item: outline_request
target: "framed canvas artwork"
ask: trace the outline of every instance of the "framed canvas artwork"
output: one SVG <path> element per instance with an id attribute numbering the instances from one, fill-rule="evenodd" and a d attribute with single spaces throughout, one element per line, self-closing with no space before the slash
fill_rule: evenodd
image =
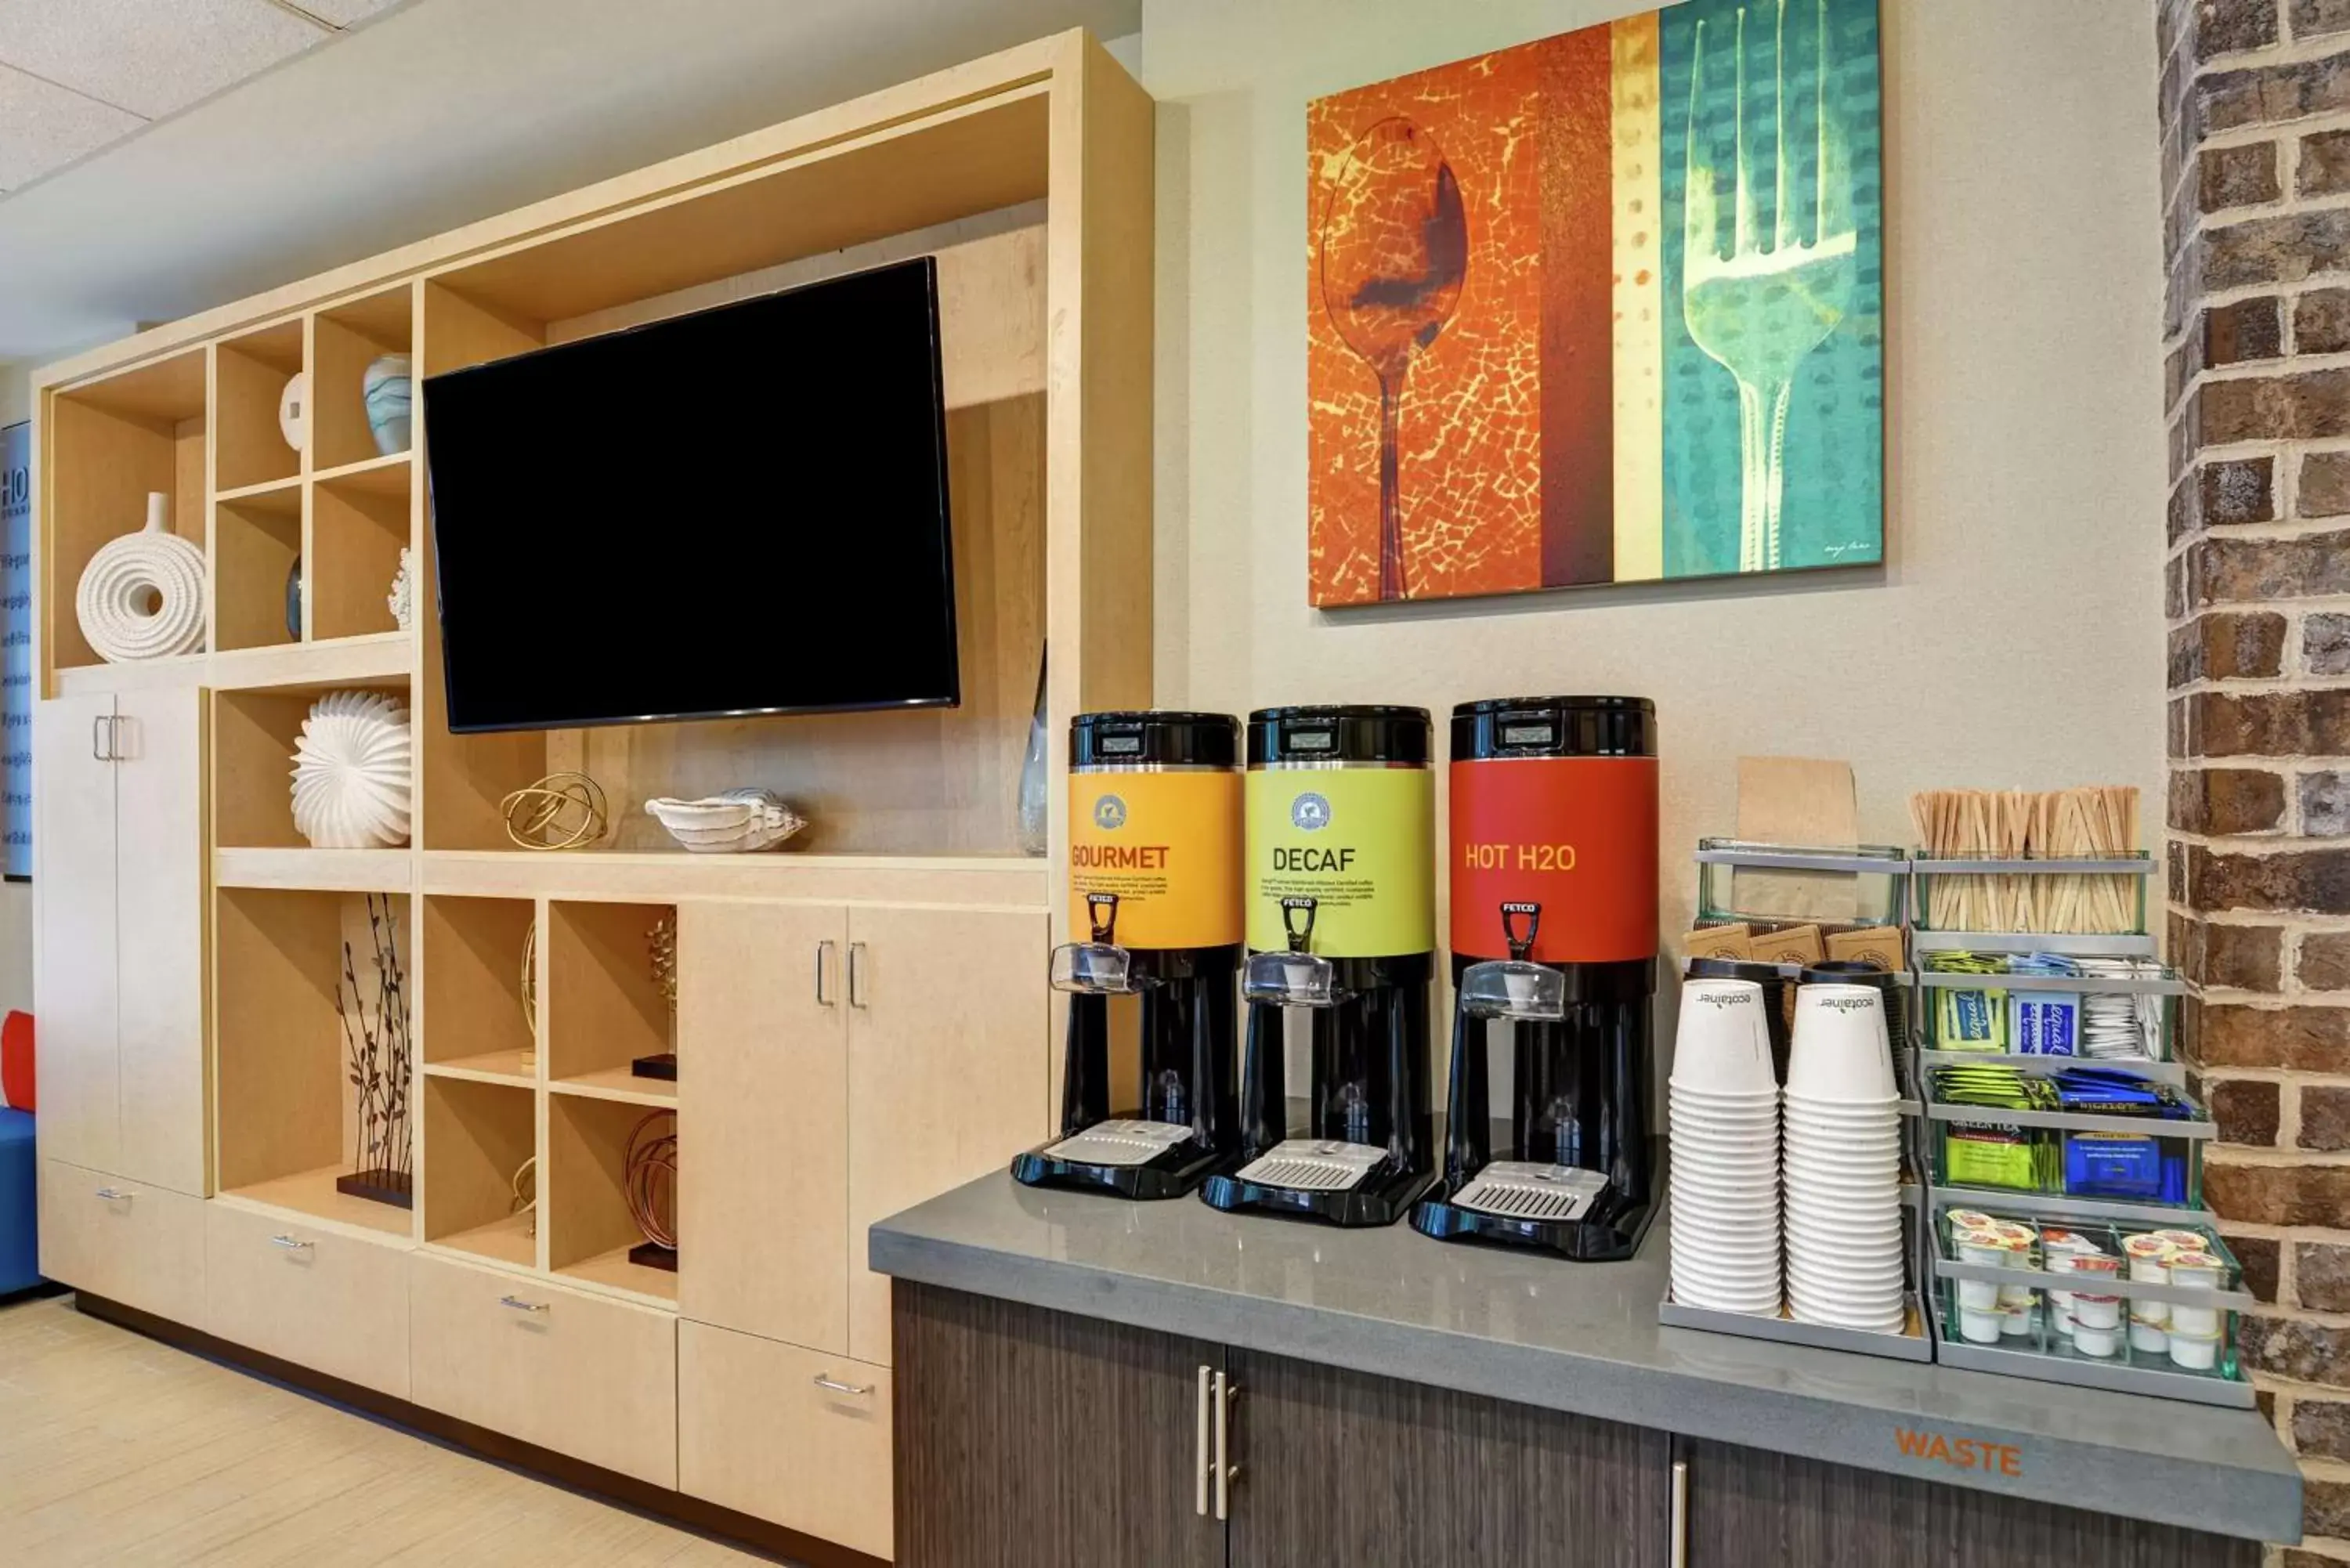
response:
<path id="1" fill-rule="evenodd" d="M 1339 93 L 1308 105 L 1309 597 L 1325 607 L 1866 564 L 1883 559 L 1882 263 L 1877 0 L 1688 0 L 1684 4 Z"/>

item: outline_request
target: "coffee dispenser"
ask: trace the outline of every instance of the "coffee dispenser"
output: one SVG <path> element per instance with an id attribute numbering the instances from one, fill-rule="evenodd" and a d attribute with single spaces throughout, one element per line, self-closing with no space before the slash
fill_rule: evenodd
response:
<path id="1" fill-rule="evenodd" d="M 1201 1194 L 1214 1207 L 1308 1217 L 1348 1227 L 1388 1224 L 1404 1216 L 1433 1180 L 1428 1014 L 1434 961 L 1431 729 L 1427 711 L 1399 706 L 1270 708 L 1250 715 L 1246 787 L 1247 1043 L 1241 1106 L 1243 1168 L 1208 1180 Z M 1287 1017 L 1295 1010 L 1311 1019 L 1305 1137 L 1290 1137 L 1284 1052 Z"/>
<path id="2" fill-rule="evenodd" d="M 1460 704 L 1451 721 L 1451 940 L 1457 996 L 1442 1185 L 1412 1213 L 1414 1227 L 1431 1236 L 1530 1245 L 1586 1261 L 1627 1258 L 1637 1249 L 1659 1199 L 1648 1107 L 1658 933 L 1658 775 L 1653 705 L 1644 698 L 1541 696 Z M 1509 1030 L 1513 1078 L 1508 1146 L 1496 1159 L 1490 1116 L 1489 1023 Z"/>
<path id="3" fill-rule="evenodd" d="M 1060 1139 L 1014 1158 L 1012 1174 L 1024 1184 L 1098 1190 L 1133 1199 L 1170 1199 L 1193 1190 L 1210 1173 L 1234 1164 L 1240 1140 L 1234 1089 L 1236 984 L 1243 933 L 1240 860 L 1242 803 L 1237 719 L 1226 714 L 1137 711 L 1083 714 L 1072 720 L 1069 761 L 1070 917 L 1088 936 L 1055 950 L 1050 983 L 1070 995 Z M 1109 1075 L 1114 997 L 1139 996 L 1139 1106 L 1113 1118 Z"/>

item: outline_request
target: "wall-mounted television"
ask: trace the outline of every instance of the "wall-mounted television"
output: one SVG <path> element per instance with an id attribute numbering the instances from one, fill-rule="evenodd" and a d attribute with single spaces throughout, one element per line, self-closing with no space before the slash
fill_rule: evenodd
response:
<path id="1" fill-rule="evenodd" d="M 422 392 L 449 728 L 473 732 L 958 704 L 960 693 L 935 261 L 926 257 L 428 378 Z"/>

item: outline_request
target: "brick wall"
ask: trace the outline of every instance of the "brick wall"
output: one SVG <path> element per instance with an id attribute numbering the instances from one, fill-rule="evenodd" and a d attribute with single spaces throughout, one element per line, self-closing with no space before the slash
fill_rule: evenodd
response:
<path id="1" fill-rule="evenodd" d="M 2350 0 L 2156 0 L 2167 266 L 2165 395 L 2173 486 L 2168 514 L 2169 952 L 2200 989 L 2186 1011 L 2187 1052 L 2221 1127 L 2207 1171 L 2207 1194 L 2264 1305 L 2245 1333 L 2245 1351 L 2267 1410 L 2307 1477 L 2306 1543 L 2272 1557 L 2291 1568 L 2350 1562 Z"/>

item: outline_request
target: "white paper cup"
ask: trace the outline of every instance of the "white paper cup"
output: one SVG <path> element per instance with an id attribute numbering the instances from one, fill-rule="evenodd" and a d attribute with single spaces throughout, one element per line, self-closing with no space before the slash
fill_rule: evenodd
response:
<path id="1" fill-rule="evenodd" d="M 1669 1092 L 1672 1100 L 1697 1107 L 1730 1111 L 1742 1111 L 1759 1106 L 1777 1106 L 1781 1093 L 1775 1088 L 1729 1089 L 1681 1080 L 1678 1077 L 1669 1083 Z"/>
<path id="2" fill-rule="evenodd" d="M 2120 1297 L 2094 1295 L 2075 1293 L 2072 1309 L 2077 1332 L 2118 1332 L 2124 1317 Z"/>
<path id="3" fill-rule="evenodd" d="M 2144 1321 L 2134 1315 L 2130 1319 L 2128 1333 L 2129 1343 L 2133 1350 L 2151 1355 L 2167 1354 L 2169 1336 L 2164 1325 Z"/>
<path id="4" fill-rule="evenodd" d="M 2081 1321 L 2076 1314 L 2072 1341 L 2075 1353 L 2096 1358 L 2110 1358 L 2117 1355 L 2121 1347 L 2122 1337 L 2117 1328 L 2111 1326 L 2092 1327 Z"/>
<path id="5" fill-rule="evenodd" d="M 1786 1089 L 1792 1095 L 1812 1101 L 1879 1102 L 1898 1097 L 1898 1085 L 1893 1071 L 1881 992 L 1871 985 L 1813 984 L 1798 986 Z"/>
<path id="6" fill-rule="evenodd" d="M 1731 1092 L 1767 1089 L 1776 1086 L 1761 985 L 1748 981 L 1701 978 L 1684 981 L 1675 1044 L 1674 1082 L 1685 1082 L 1692 1088 Z"/>
<path id="7" fill-rule="evenodd" d="M 1813 1303 L 1790 1301 L 1790 1313 L 1797 1321 L 1872 1333 L 1898 1334 L 1906 1325 L 1906 1313 L 1899 1303 L 1865 1313 L 1846 1313 Z"/>
<path id="8" fill-rule="evenodd" d="M 1963 1279 L 1957 1282 L 1957 1293 L 1960 1307 L 1978 1312 L 1996 1312 L 2000 1304 L 2000 1286 L 1991 1282 Z"/>
<path id="9" fill-rule="evenodd" d="M 2002 1299 L 2001 1309 L 2001 1334 L 2002 1337 L 2016 1338 L 2028 1336 L 2033 1329 L 2033 1310 L 2031 1305 L 2011 1303 Z"/>
<path id="10" fill-rule="evenodd" d="M 2210 1371 L 2217 1365 L 2220 1337 L 2218 1334 L 2192 1334 L 2174 1331 L 2168 1337 L 2168 1353 L 2172 1363 L 2182 1369 L 2193 1371 Z"/>
<path id="11" fill-rule="evenodd" d="M 2002 1336 L 2005 1315 L 1994 1307 L 1990 1309 L 1969 1308 L 1962 1306 L 1959 1315 L 1961 1337 L 1970 1343 L 1986 1345 L 1996 1344 Z"/>

